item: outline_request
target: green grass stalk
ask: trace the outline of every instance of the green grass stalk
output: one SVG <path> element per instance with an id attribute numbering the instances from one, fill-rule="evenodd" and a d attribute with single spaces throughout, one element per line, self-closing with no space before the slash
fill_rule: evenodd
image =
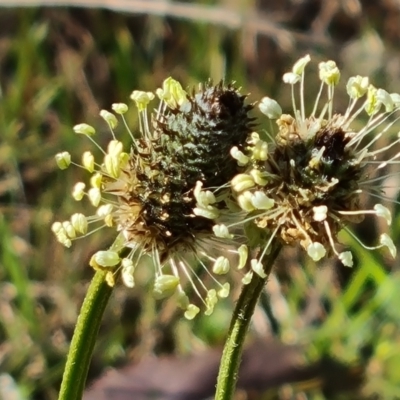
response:
<path id="1" fill-rule="evenodd" d="M 266 278 L 262 278 L 255 272 L 249 284 L 243 286 L 242 291 L 237 302 L 231 321 L 231 323 L 221 360 L 217 382 L 215 400 L 231 400 L 235 390 L 238 376 L 238 372 L 242 356 L 243 347 L 246 336 L 254 310 L 268 278 L 275 260 L 280 251 L 281 246 L 276 244 L 272 249 L 269 255 L 264 257 L 264 270 L 266 274 Z"/>
<path id="2" fill-rule="evenodd" d="M 75 329 L 68 354 L 58 399 L 61 400 L 81 400 L 83 393 L 95 343 L 103 315 L 105 309 L 113 289 L 105 280 L 106 273 L 102 271 L 98 271 L 93 278 L 89 287 L 80 312 Z"/>

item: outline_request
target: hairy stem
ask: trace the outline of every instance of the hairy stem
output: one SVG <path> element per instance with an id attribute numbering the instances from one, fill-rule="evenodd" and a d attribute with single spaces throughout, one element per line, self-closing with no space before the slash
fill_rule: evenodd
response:
<path id="1" fill-rule="evenodd" d="M 81 400 L 83 393 L 90 363 L 102 317 L 110 296 L 114 288 L 109 286 L 105 280 L 106 273 L 102 271 L 97 271 L 89 287 L 80 312 L 74 332 L 67 358 L 58 400 Z"/>
<path id="2" fill-rule="evenodd" d="M 231 400 L 235 390 L 244 342 L 255 307 L 262 292 L 267 279 L 271 271 L 274 262 L 280 250 L 281 246 L 275 243 L 269 255 L 264 257 L 264 270 L 267 276 L 263 279 L 258 275 L 255 272 L 249 284 L 243 286 L 242 291 L 236 305 L 232 318 L 230 327 L 221 360 L 216 390 L 215 400 Z"/>

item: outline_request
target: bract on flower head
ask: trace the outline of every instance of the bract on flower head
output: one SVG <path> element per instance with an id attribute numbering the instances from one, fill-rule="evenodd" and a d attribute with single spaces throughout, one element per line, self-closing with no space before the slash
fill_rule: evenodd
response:
<path id="1" fill-rule="evenodd" d="M 226 245 L 232 242 L 232 235 L 219 219 L 228 210 L 224 201 L 227 183 L 235 176 L 246 159 L 243 153 L 246 140 L 251 133 L 252 119 L 247 115 L 253 106 L 245 104 L 245 97 L 232 85 L 206 83 L 188 94 L 177 81 L 169 77 L 156 92 L 160 100 L 157 111 L 149 119 L 147 110 L 149 103 L 156 99 L 154 93 L 135 90 L 131 96 L 139 112 L 140 137 L 128 130 L 130 145 L 124 147 L 123 140 L 119 141 L 114 130 L 119 125 L 129 126 L 123 116 L 129 111 L 127 104 L 117 103 L 111 107 L 117 115 L 103 109 L 100 114 L 110 128 L 112 136 L 105 150 L 94 142 L 95 129 L 87 124 L 75 125 L 75 132 L 87 136 L 102 152 L 102 158 L 96 160 L 94 153 L 87 151 L 83 154 L 81 166 L 91 175 L 89 188 L 81 181 L 73 188 L 73 196 L 77 201 L 87 197 L 95 210 L 90 217 L 76 212 L 69 221 L 53 224 L 53 231 L 59 241 L 68 247 L 77 239 L 104 227 L 115 228 L 116 239 L 110 250 L 101 250 L 93 255 L 90 264 L 93 268 L 109 271 L 107 278 L 110 284 L 114 284 L 113 274 L 120 270 L 123 283 L 132 288 L 135 284 L 133 275 L 143 255 L 151 255 L 155 266 L 154 292 L 159 299 L 177 292 L 179 305 L 185 309 L 187 318 L 193 318 L 198 312 L 198 307 L 187 300 L 182 280 L 190 281 L 209 315 L 219 298 L 228 296 L 229 284 L 219 281 L 230 269 L 230 260 L 221 254 L 226 254 Z M 69 154 L 65 152 L 57 155 L 55 159 L 62 170 L 71 163 Z M 207 288 L 201 277 L 203 273 L 218 286 L 216 290 Z M 243 263 L 243 250 L 237 256 L 237 263 Z M 232 148 L 236 149 L 236 159 L 229 156 Z M 122 119 L 123 124 L 118 124 L 118 118 Z M 124 249 L 124 258 L 119 254 Z M 199 265 L 202 271 L 197 271 Z"/>
<path id="2" fill-rule="evenodd" d="M 399 145 L 400 139 L 396 138 L 383 148 L 374 145 L 384 135 L 388 136 L 399 131 L 400 107 L 400 96 L 372 86 L 367 77 L 356 76 L 349 79 L 346 88 L 350 99 L 348 108 L 341 113 L 336 111 L 334 100 L 335 89 L 339 86 L 340 72 L 335 62 L 330 61 L 319 63 L 320 89 L 314 104 L 307 104 L 304 95 L 306 84 L 305 75 L 310 56 L 298 60 L 291 72 L 284 74 L 283 81 L 291 86 L 293 113 L 282 113 L 276 102 L 265 97 L 258 107 L 271 119 L 271 126 L 275 126 L 275 136 L 272 143 L 268 143 L 267 152 L 264 157 L 257 157 L 261 140 L 253 133 L 249 139 L 244 155 L 248 160 L 243 169 L 231 180 L 231 195 L 246 216 L 241 216 L 246 222 L 249 239 L 254 243 L 259 234 L 258 245 L 261 249 L 258 260 L 252 260 L 253 271 L 259 273 L 257 268 L 274 240 L 287 244 L 300 244 L 315 262 L 328 255 L 335 255 L 345 266 L 352 266 L 353 259 L 350 251 L 341 252 L 337 237 L 339 231 L 352 223 L 359 223 L 367 213 L 383 218 L 391 224 L 391 211 L 380 203 L 386 200 L 383 189 L 378 186 L 390 173 L 383 173 L 383 169 L 398 162 L 400 152 L 392 151 L 393 156 L 385 159 L 385 155 Z M 395 246 L 386 233 L 380 239 L 380 244 L 374 248 L 387 247 L 391 255 L 395 256 Z M 368 194 L 379 203 L 367 210 L 364 200 Z M 295 96 L 297 84 L 300 94 Z M 226 229 L 231 229 L 232 225 L 226 224 Z"/>

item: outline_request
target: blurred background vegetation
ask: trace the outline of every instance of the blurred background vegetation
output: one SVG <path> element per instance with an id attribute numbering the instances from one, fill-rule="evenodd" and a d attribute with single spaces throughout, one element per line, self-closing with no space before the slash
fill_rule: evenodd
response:
<path id="1" fill-rule="evenodd" d="M 77 168 L 63 173 L 56 168 L 54 154 L 67 150 L 78 161 L 83 151 L 91 149 L 90 143 L 72 133 L 72 126 L 83 121 L 98 128 L 100 142 L 108 139 L 105 125 L 98 116 L 100 108 L 110 109 L 112 102 L 128 102 L 133 89 L 155 90 L 168 75 L 178 79 L 188 88 L 207 79 L 234 81 L 255 101 L 265 94 L 274 98 L 284 106 L 290 106 L 289 90 L 281 84 L 281 77 L 300 56 L 310 53 L 315 63 L 332 58 L 341 66 L 343 80 L 354 74 L 369 75 L 375 84 L 400 93 L 400 2 L 396 0 L 245 0 L 170 1 L 63 1 L 64 7 L 52 7 L 57 1 L 40 2 L 2 0 L 0 7 L 0 399 L 56 399 L 67 350 L 82 299 L 93 272 L 86 264 L 93 252 L 108 245 L 110 238 L 102 234 L 74 243 L 71 249 L 66 249 L 56 242 L 49 229 L 53 221 L 66 219 L 73 212 L 85 212 L 85 203 L 75 203 L 69 195 L 71 186 L 82 177 Z M 342 241 L 352 246 L 357 265 L 351 270 L 331 261 L 315 266 L 296 249 L 289 248 L 281 256 L 255 317 L 250 337 L 270 337 L 286 345 L 298 345 L 301 350 L 300 366 L 307 366 L 324 359 L 331 359 L 348 367 L 347 376 L 358 382 L 343 392 L 340 380 L 329 392 L 321 381 L 291 384 L 291 377 L 281 380 L 285 385 L 273 385 L 240 398 L 289 399 L 400 399 L 400 277 L 398 263 L 383 253 L 366 251 L 344 234 Z M 142 268 L 141 284 L 130 290 L 120 287 L 115 291 L 105 315 L 89 377 L 90 383 L 108 368 L 136 362 L 148 354 L 191 354 L 223 343 L 237 291 L 209 317 L 199 317 L 194 322 L 182 321 L 171 302 L 157 303 L 148 295 L 150 275 Z M 368 243 L 372 243 L 379 227 L 368 218 L 359 228 L 359 235 Z M 400 241 L 399 207 L 393 202 L 394 222 L 391 228 L 395 244 Z M 279 355 L 265 359 L 265 369 L 278 362 Z M 313 100 L 317 88 L 309 84 L 306 96 Z M 136 123 L 136 112 L 128 117 L 133 127 Z M 389 194 L 396 200 L 396 190 Z"/>

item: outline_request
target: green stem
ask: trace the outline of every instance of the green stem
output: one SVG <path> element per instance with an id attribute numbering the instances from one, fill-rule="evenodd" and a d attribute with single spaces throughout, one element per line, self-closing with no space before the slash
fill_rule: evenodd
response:
<path id="1" fill-rule="evenodd" d="M 267 279 L 271 271 L 274 262 L 280 250 L 281 246 L 276 244 L 272 249 L 269 255 L 264 258 L 264 270 L 267 276 L 262 278 L 254 272 L 252 279 L 249 284 L 243 286 L 242 291 L 237 302 L 232 318 L 230 327 L 221 360 L 216 390 L 215 400 L 228 400 L 232 399 L 236 386 L 238 372 L 242 354 L 243 346 L 245 339 L 255 307 L 262 292 Z"/>
<path id="2" fill-rule="evenodd" d="M 74 332 L 67 358 L 58 400 L 81 400 L 83 393 L 90 363 L 102 317 L 110 296 L 114 287 L 109 286 L 105 280 L 106 273 L 102 271 L 97 271 L 89 287 L 80 312 Z"/>

